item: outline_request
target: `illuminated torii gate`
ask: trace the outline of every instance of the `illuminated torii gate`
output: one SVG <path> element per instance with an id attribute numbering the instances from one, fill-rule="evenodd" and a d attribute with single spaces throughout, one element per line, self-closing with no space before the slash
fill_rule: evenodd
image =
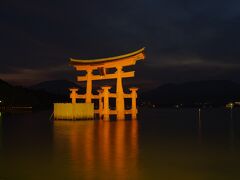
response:
<path id="1" fill-rule="evenodd" d="M 135 71 L 125 72 L 123 71 L 123 67 L 135 65 L 137 60 L 142 60 L 145 58 L 144 53 L 144 48 L 140 49 L 140 50 L 124 55 L 113 57 L 104 58 L 98 59 L 87 60 L 79 59 L 70 59 L 70 64 L 74 66 L 77 71 L 83 71 L 87 73 L 82 76 L 77 76 L 77 81 L 84 82 L 86 81 L 86 94 L 77 94 L 78 88 L 71 88 L 70 91 L 71 91 L 70 98 L 72 99 L 72 103 L 76 103 L 76 99 L 85 99 L 85 103 L 91 103 L 93 99 L 99 99 L 99 109 L 94 111 L 97 113 L 105 120 L 109 120 L 109 114 L 116 114 L 118 119 L 125 119 L 125 114 L 132 114 L 132 119 L 136 119 L 137 109 L 136 104 L 137 92 L 138 88 L 130 88 L 131 94 L 126 94 L 123 90 L 122 79 L 127 78 L 134 77 Z M 98 90 L 99 95 L 92 95 L 92 81 L 99 80 L 107 80 L 109 79 L 117 79 L 116 89 L 116 93 L 111 93 L 108 91 L 112 88 L 109 86 L 103 86 L 101 90 Z M 132 106 L 131 110 L 125 110 L 124 102 L 124 98 L 132 98 Z M 109 98 L 116 98 L 116 110 L 109 110 Z M 112 73 L 108 73 L 108 69 L 116 69 L 116 72 Z M 94 76 L 93 71 L 97 70 L 98 74 Z"/>

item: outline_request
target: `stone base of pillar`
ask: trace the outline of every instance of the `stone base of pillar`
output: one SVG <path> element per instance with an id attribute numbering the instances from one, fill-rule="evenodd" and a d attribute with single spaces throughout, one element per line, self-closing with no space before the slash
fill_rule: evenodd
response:
<path id="1" fill-rule="evenodd" d="M 118 112 L 117 115 L 117 120 L 125 120 L 125 113 L 123 112 Z"/>
<path id="2" fill-rule="evenodd" d="M 109 121 L 110 120 L 109 115 L 103 115 L 103 120 L 105 121 Z"/>
<path id="3" fill-rule="evenodd" d="M 132 119 L 132 120 L 136 120 L 137 118 L 137 114 L 136 113 L 131 115 Z"/>

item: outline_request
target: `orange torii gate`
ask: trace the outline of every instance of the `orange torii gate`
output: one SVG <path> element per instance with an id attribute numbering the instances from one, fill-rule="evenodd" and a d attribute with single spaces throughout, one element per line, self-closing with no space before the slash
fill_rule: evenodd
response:
<path id="1" fill-rule="evenodd" d="M 82 76 L 77 76 L 77 81 L 82 82 L 86 82 L 86 94 L 77 94 L 78 88 L 70 88 L 71 93 L 70 98 L 72 99 L 72 103 L 76 103 L 76 99 L 85 99 L 85 103 L 91 103 L 93 99 L 99 99 L 99 109 L 94 112 L 100 115 L 100 119 L 102 116 L 104 120 L 109 120 L 109 114 L 116 114 L 118 119 L 125 119 L 125 114 L 132 114 L 132 119 L 136 119 L 137 111 L 136 102 L 137 96 L 137 92 L 138 88 L 134 87 L 130 88 L 131 93 L 129 94 L 124 93 L 123 89 L 122 80 L 123 78 L 127 78 L 134 77 L 135 73 L 134 71 L 126 72 L 123 71 L 123 67 L 135 65 L 137 61 L 145 59 L 144 52 L 145 48 L 140 49 L 140 50 L 127 54 L 119 56 L 97 59 L 86 60 L 80 59 L 70 59 L 70 64 L 74 66 L 77 71 L 83 71 L 87 73 Z M 99 80 L 107 80 L 109 79 L 117 79 L 116 88 L 116 93 L 111 93 L 108 91 L 112 88 L 109 86 L 103 86 L 102 89 L 98 90 L 99 95 L 92 95 L 92 81 Z M 124 103 L 124 98 L 132 98 L 132 105 L 131 110 L 126 110 Z M 116 110 L 110 110 L 109 105 L 109 98 L 116 98 Z M 116 69 L 115 73 L 109 73 L 108 69 Z M 93 70 L 97 70 L 98 74 L 96 75 L 93 74 Z"/>

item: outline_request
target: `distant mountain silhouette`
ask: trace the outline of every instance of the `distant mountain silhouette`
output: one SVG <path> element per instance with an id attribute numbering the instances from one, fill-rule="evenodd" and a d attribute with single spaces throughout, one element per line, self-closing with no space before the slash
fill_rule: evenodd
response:
<path id="1" fill-rule="evenodd" d="M 139 102 L 147 104 L 153 104 L 159 106 L 172 107 L 176 105 L 189 106 L 191 107 L 196 106 L 222 106 L 229 102 L 240 101 L 240 84 L 230 81 L 218 80 L 213 81 L 203 81 L 191 82 L 176 84 L 166 84 L 159 87 L 150 91 L 145 92 L 139 95 Z M 62 80 L 48 81 L 40 83 L 29 88 L 18 86 L 14 86 L 0 79 L 0 99 L 2 102 L 0 105 L 9 106 L 31 106 L 36 109 L 40 109 L 52 107 L 54 102 L 70 102 L 69 93 L 69 87 L 78 87 L 81 94 L 85 93 L 85 88 L 80 87 L 79 85 L 67 80 Z"/>
<path id="2" fill-rule="evenodd" d="M 14 86 L 2 80 L 0 80 L 0 98 L 1 102 L 0 106 L 31 106 L 36 109 L 41 109 L 45 108 L 52 107 L 53 103 L 56 102 L 64 102 L 69 101 L 69 97 L 64 95 L 52 93 L 41 90 L 36 90 L 23 87 L 19 86 Z"/>
<path id="3" fill-rule="evenodd" d="M 80 88 L 79 89 L 79 91 L 82 92 L 84 91 L 85 93 L 85 88 L 80 87 L 79 85 L 75 83 L 68 80 L 54 80 L 50 81 L 45 81 L 37 84 L 30 87 L 30 89 L 38 90 L 42 90 L 47 92 L 50 93 L 64 95 L 69 95 L 69 88 L 74 87 Z"/>
<path id="4" fill-rule="evenodd" d="M 215 106 L 223 105 L 229 102 L 236 101 L 240 101 L 240 84 L 231 81 L 221 80 L 210 80 L 208 81 L 204 81 L 190 82 L 178 84 L 168 84 L 160 86 L 153 90 L 145 92 L 140 95 L 140 99 L 145 102 L 150 102 L 150 103 L 162 106 L 170 106 L 178 104 L 182 104 L 188 106 L 195 106 L 199 105 L 208 104 Z"/>
<path id="5" fill-rule="evenodd" d="M 1 96 L 1 92 L 9 91 L 12 87 L 10 84 L 0 79 L 0 94 Z"/>

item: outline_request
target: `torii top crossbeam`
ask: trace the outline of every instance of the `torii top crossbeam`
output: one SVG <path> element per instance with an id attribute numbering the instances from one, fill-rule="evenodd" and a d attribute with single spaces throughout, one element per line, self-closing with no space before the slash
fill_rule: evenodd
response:
<path id="1" fill-rule="evenodd" d="M 116 64 L 118 64 L 122 66 L 130 66 L 135 64 L 137 60 L 145 59 L 144 58 L 144 52 L 145 48 L 142 48 L 138 50 L 124 55 L 117 56 L 105 58 L 93 59 L 76 59 L 70 58 L 70 64 L 74 66 L 78 70 L 86 70 L 90 66 L 94 69 L 96 69 L 100 67 L 111 68 L 117 67 L 116 66 Z"/>

